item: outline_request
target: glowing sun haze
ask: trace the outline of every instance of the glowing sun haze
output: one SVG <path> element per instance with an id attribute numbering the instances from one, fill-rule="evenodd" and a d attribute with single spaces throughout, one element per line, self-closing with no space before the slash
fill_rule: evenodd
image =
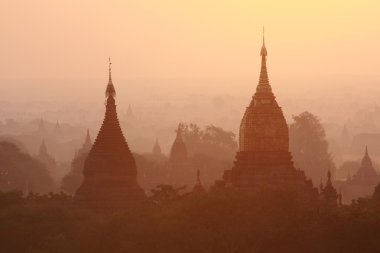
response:
<path id="1" fill-rule="evenodd" d="M 45 0 L 23 1 L 3 1 L 0 5 L 1 54 L 0 75 L 1 80 L 50 79 L 71 80 L 100 79 L 106 82 L 108 56 L 113 57 L 114 79 L 204 79 L 237 80 L 246 79 L 256 84 L 260 65 L 259 55 L 263 25 L 265 25 L 270 79 L 278 85 L 285 82 L 306 83 L 315 82 L 320 78 L 322 88 L 327 75 L 335 82 L 341 83 L 353 76 L 364 76 L 378 80 L 380 61 L 380 1 L 340 1 L 336 0 L 302 1 L 253 1 L 194 0 L 188 1 L 169 0 L 143 1 L 139 0 L 119 1 L 70 0 L 60 1 Z M 7 87 L 10 96 L 26 85 Z M 31 92 L 43 89 L 46 84 L 35 82 Z M 82 88 L 91 87 L 91 82 L 83 82 Z M 208 89 L 215 88 L 215 83 L 210 82 Z M 231 89 L 243 88 L 237 83 Z M 76 88 L 68 84 L 67 88 Z"/>

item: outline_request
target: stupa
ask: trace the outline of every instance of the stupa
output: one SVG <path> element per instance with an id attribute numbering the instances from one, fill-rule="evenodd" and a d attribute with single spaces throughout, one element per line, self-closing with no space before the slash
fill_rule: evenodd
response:
<path id="1" fill-rule="evenodd" d="M 261 70 L 258 84 L 254 95 L 249 105 L 246 109 L 240 125 L 239 138 L 239 148 L 232 169 L 224 171 L 223 180 L 217 181 L 215 187 L 232 187 L 243 191 L 250 192 L 262 187 L 290 187 L 295 188 L 303 192 L 316 199 L 318 196 L 318 190 L 313 187 L 311 180 L 306 179 L 305 172 L 294 167 L 291 154 L 289 151 L 289 138 L 288 127 L 281 108 L 278 104 L 274 95 L 269 81 L 267 67 L 267 51 L 264 38 L 261 50 Z"/>
<path id="2" fill-rule="evenodd" d="M 115 99 L 116 94 L 111 75 L 111 62 L 109 62 L 109 79 L 106 91 L 106 110 L 104 120 L 96 139 L 85 161 L 83 170 L 84 178 L 83 182 L 77 191 L 74 198 L 79 205 L 86 208 L 96 210 L 121 210 L 135 205 L 143 200 L 147 197 L 137 181 L 137 170 L 134 158 L 129 148 L 121 129 L 117 115 Z"/>

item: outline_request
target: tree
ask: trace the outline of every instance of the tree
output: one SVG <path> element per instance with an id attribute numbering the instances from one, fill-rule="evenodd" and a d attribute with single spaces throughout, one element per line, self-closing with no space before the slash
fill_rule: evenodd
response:
<path id="1" fill-rule="evenodd" d="M 7 142 L 0 142 L 0 190 L 9 191 L 18 190 L 16 191 L 46 193 L 54 190 L 54 186 L 53 181 L 46 168 L 42 163 L 29 155 L 20 151 L 20 149 L 14 144 Z"/>
<path id="2" fill-rule="evenodd" d="M 237 148 L 236 136 L 233 132 L 224 130 L 223 128 L 212 125 L 205 126 L 202 130 L 197 124 L 192 123 L 190 124 L 183 124 L 182 130 L 184 141 L 188 150 L 191 155 L 198 154 L 205 154 L 214 158 L 225 160 L 231 160 L 234 158 Z"/>
<path id="3" fill-rule="evenodd" d="M 335 165 L 333 162 L 332 157 L 328 150 L 328 145 L 324 128 L 317 117 L 309 112 L 307 111 L 293 117 L 294 122 L 289 126 L 290 142 L 290 151 L 292 152 L 295 164 L 296 167 L 304 170 L 307 176 L 312 179 L 314 185 L 318 184 L 322 176 L 326 175 L 327 171 L 330 170 L 334 176 L 335 170 Z"/>

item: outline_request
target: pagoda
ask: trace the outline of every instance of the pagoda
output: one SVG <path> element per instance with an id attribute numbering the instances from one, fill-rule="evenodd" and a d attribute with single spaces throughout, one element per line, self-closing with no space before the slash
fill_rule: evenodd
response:
<path id="1" fill-rule="evenodd" d="M 338 194 L 332 183 L 331 177 L 331 173 L 329 170 L 327 174 L 327 179 L 326 186 L 324 187 L 321 182 L 320 189 L 320 200 L 322 203 L 324 207 L 326 207 L 333 208 L 338 206 L 338 201 L 341 206 L 341 198 L 342 198 L 341 194 Z"/>
<path id="2" fill-rule="evenodd" d="M 184 165 L 186 162 L 188 157 L 187 148 L 183 140 L 182 134 L 183 126 L 182 124 L 179 124 L 177 129 L 176 132 L 176 137 L 171 148 L 169 159 L 169 165 L 172 167 L 176 167 Z"/>
<path id="3" fill-rule="evenodd" d="M 85 154 L 89 153 L 90 149 L 91 151 L 92 145 L 93 145 L 91 140 L 90 133 L 89 129 L 87 129 L 85 140 L 81 148 L 79 149 L 78 154 Z"/>
<path id="4" fill-rule="evenodd" d="M 192 176 L 194 172 L 189 163 L 190 162 L 186 145 L 183 139 L 183 131 L 184 125 L 180 123 L 176 131 L 176 137 L 174 141 L 170 150 L 169 158 L 167 162 L 166 178 L 165 183 L 173 185 L 180 187 L 185 185 L 188 187 L 193 184 Z"/>
<path id="5" fill-rule="evenodd" d="M 200 194 L 205 193 L 206 193 L 206 191 L 200 179 L 200 171 L 198 168 L 197 173 L 197 179 L 192 191 L 192 193 Z"/>
<path id="6" fill-rule="evenodd" d="M 82 184 L 76 192 L 74 199 L 82 207 L 94 210 L 107 211 L 121 210 L 135 205 L 145 199 L 146 195 L 137 182 L 137 170 L 134 158 L 129 148 L 121 129 L 117 115 L 115 99 L 116 92 L 111 77 L 111 62 L 109 62 L 109 79 L 105 94 L 106 96 L 106 110 L 104 119 L 102 125 L 94 143 L 85 161 L 83 171 L 84 179 Z"/>
<path id="7" fill-rule="evenodd" d="M 366 145 L 365 152 L 365 153 L 362 159 L 360 168 L 358 170 L 352 177 L 350 181 L 354 184 L 367 185 L 376 185 L 379 181 L 379 176 L 372 164 L 372 161 L 369 155 L 368 151 L 368 147 Z"/>
<path id="8" fill-rule="evenodd" d="M 158 141 L 157 138 L 154 146 L 152 150 L 152 154 L 157 156 L 161 156 L 162 155 L 162 151 Z"/>
<path id="9" fill-rule="evenodd" d="M 43 139 L 40 146 L 39 151 L 38 155 L 37 153 L 37 158 L 48 168 L 51 173 L 55 172 L 55 169 L 57 165 L 55 160 L 49 153 L 44 139 Z"/>
<path id="10" fill-rule="evenodd" d="M 380 177 L 376 170 L 374 169 L 371 158 L 370 158 L 367 146 L 366 145 L 364 155 L 362 159 L 361 164 L 358 170 L 354 175 L 347 177 L 347 180 L 342 182 L 337 182 L 343 190 L 343 198 L 344 202 L 348 203 L 351 201 L 360 197 L 366 197 L 371 196 L 375 188 L 379 183 Z"/>
<path id="11" fill-rule="evenodd" d="M 289 151 L 289 138 L 288 127 L 281 108 L 278 104 L 269 82 L 267 67 L 267 51 L 264 38 L 261 50 L 261 70 L 258 84 L 255 92 L 249 105 L 246 109 L 240 125 L 239 138 L 239 150 L 236 155 L 232 169 L 224 171 L 223 180 L 217 181 L 214 188 L 227 187 L 232 187 L 245 192 L 251 192 L 263 187 L 288 187 L 295 188 L 311 196 L 316 199 L 318 195 L 318 190 L 313 187 L 311 180 L 306 179 L 304 171 L 295 168 L 293 164 L 291 153 Z"/>
<path id="12" fill-rule="evenodd" d="M 71 169 L 68 174 L 65 175 L 62 180 L 61 185 L 61 189 L 65 192 L 73 195 L 82 183 L 83 179 L 83 171 L 84 163 L 90 150 L 91 150 L 92 144 L 91 138 L 90 136 L 89 129 L 87 129 L 87 133 L 85 139 L 85 140 L 81 148 L 75 152 L 75 155 L 71 163 Z"/>

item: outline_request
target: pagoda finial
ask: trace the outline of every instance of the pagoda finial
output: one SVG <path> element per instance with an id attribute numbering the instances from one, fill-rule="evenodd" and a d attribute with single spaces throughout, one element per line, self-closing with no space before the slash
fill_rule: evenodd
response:
<path id="1" fill-rule="evenodd" d="M 112 64 L 110 56 L 109 58 L 109 64 L 108 68 L 109 74 L 109 79 L 108 84 L 106 90 L 106 96 L 107 98 L 111 96 L 114 97 L 116 96 L 115 88 L 114 88 L 111 75 L 111 66 Z"/>
<path id="2" fill-rule="evenodd" d="M 368 148 L 366 144 L 365 151 L 365 156 L 369 156 L 368 153 Z"/>
<path id="3" fill-rule="evenodd" d="M 197 169 L 197 182 L 200 182 L 200 171 L 201 170 Z"/>
<path id="4" fill-rule="evenodd" d="M 263 44 L 265 47 L 265 28 L 263 25 Z"/>
<path id="5" fill-rule="evenodd" d="M 109 69 L 108 67 L 109 73 L 109 80 L 111 80 L 111 66 L 112 64 L 110 56 L 108 60 L 109 60 Z"/>
<path id="6" fill-rule="evenodd" d="M 267 55 L 267 52 L 265 44 L 265 31 L 263 26 L 263 42 L 260 54 L 264 59 Z"/>

